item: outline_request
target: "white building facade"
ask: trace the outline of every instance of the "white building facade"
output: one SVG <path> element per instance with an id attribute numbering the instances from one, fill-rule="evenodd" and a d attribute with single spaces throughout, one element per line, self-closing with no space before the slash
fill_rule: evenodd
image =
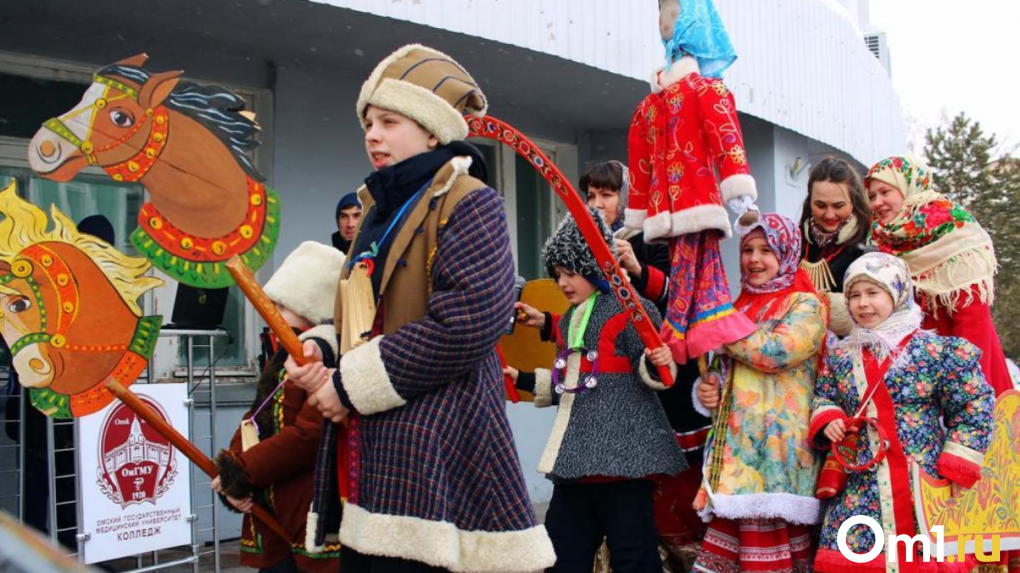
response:
<path id="1" fill-rule="evenodd" d="M 248 98 L 263 127 L 258 164 L 282 199 L 282 231 L 274 258 L 259 275 L 264 280 L 301 240 L 327 241 L 335 229 L 332 210 L 339 196 L 356 189 L 370 170 L 354 109 L 359 87 L 377 61 L 402 44 L 418 41 L 451 54 L 475 76 L 490 99 L 490 112 L 532 136 L 574 181 L 589 160 L 626 159 L 626 134 L 634 108 L 648 92 L 647 79 L 663 59 L 655 0 L 242 0 L 227 2 L 200 0 L 104 0 L 87 3 L 37 0 L 2 3 L 0 15 L 5 24 L 0 40 L 0 182 L 15 176 L 33 201 L 56 204 L 77 220 L 97 212 L 109 216 L 118 231 L 118 246 L 124 248 L 142 197 L 140 188 L 126 191 L 95 171 L 65 185 L 40 180 L 27 171 L 27 140 L 41 122 L 74 106 L 97 67 L 145 51 L 152 70 L 184 69 L 188 78 L 229 86 Z M 811 163 L 830 152 L 850 158 L 862 166 L 906 149 L 906 129 L 888 73 L 864 43 L 868 27 L 868 0 L 716 0 L 740 57 L 724 78 L 737 97 L 750 165 L 758 183 L 761 208 L 798 218 Z M 539 250 L 563 210 L 538 176 L 509 150 L 482 141 L 494 182 L 505 197 L 520 274 L 540 278 Z M 260 322 L 235 293 L 225 324 L 234 338 L 216 370 L 239 381 L 232 395 L 226 385 L 221 396 L 236 396 L 237 414 L 219 416 L 227 440 L 250 396 Z M 517 404 L 510 412 L 532 494 L 536 501 L 548 500 L 552 488 L 534 469 L 552 417 Z M 181 376 L 178 341 L 164 340 L 157 350 L 156 376 Z M 168 285 L 147 303 L 148 311 L 169 317 L 174 285 Z M 724 245 L 732 284 L 737 284 L 735 240 Z"/>

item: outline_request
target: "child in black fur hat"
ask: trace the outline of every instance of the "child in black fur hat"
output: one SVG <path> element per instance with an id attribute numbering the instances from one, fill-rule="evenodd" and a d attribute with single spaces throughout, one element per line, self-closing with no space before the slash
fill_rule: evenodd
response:
<path id="1" fill-rule="evenodd" d="M 656 366 L 668 365 L 675 376 L 676 370 L 668 349 L 646 350 L 634 326 L 600 273 L 598 264 L 573 218 L 567 217 L 542 251 L 546 266 L 573 307 L 560 319 L 555 335 L 559 352 L 552 370 L 539 369 L 534 373 L 521 373 L 509 367 L 505 372 L 517 380 L 517 387 L 534 394 L 536 407 L 558 405 L 557 418 L 538 467 L 555 485 L 545 523 L 558 558 L 552 572 L 590 573 L 596 551 L 606 537 L 614 573 L 661 572 L 652 507 L 653 482 L 645 478 L 655 475 L 673 475 L 688 468 L 655 391 L 665 388 L 656 376 Z M 612 245 L 612 234 L 597 211 L 591 211 L 605 240 Z M 661 320 L 659 312 L 651 302 L 640 300 L 656 328 Z"/>

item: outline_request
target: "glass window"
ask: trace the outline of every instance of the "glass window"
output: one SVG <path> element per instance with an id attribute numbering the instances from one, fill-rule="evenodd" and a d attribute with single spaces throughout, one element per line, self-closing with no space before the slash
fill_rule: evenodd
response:
<path id="1" fill-rule="evenodd" d="M 499 167 L 496 146 L 492 144 L 491 140 L 485 140 L 474 138 L 469 141 L 478 148 L 484 159 L 487 170 L 487 177 L 485 181 L 486 185 L 502 193 L 500 182 L 498 177 L 499 171 Z"/>
<path id="2" fill-rule="evenodd" d="M 549 185 L 533 166 L 520 156 L 515 155 L 516 203 L 516 215 L 519 265 L 519 274 L 529 281 L 548 277 L 542 262 L 541 250 L 547 239 L 551 236 L 556 215 L 554 201 L 557 201 Z"/>
<path id="3" fill-rule="evenodd" d="M 82 83 L 49 79 L 32 78 L 0 72 L 0 83 L 4 88 L 0 93 L 0 135 L 28 140 L 35 134 L 43 122 L 66 112 L 80 101 L 87 85 Z"/>

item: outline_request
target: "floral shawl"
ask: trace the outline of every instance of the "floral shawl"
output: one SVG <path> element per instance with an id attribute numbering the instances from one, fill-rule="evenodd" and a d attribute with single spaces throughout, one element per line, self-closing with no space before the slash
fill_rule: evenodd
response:
<path id="1" fill-rule="evenodd" d="M 906 155 L 884 159 L 871 168 L 865 180 L 867 185 L 874 180 L 881 181 L 900 189 L 904 199 L 901 210 L 893 220 L 884 224 L 874 217 L 872 223 L 872 240 L 880 251 L 900 257 L 909 267 L 913 280 L 931 313 L 943 307 L 951 314 L 960 303 L 969 304 L 976 293 L 986 305 L 994 301 L 994 279 L 997 263 L 991 238 L 970 213 L 946 197 L 933 190 L 930 168 L 918 159 Z"/>

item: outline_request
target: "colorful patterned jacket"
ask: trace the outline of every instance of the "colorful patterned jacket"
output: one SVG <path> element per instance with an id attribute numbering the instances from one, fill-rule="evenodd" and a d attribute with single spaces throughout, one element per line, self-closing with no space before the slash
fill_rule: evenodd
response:
<path id="1" fill-rule="evenodd" d="M 809 442 L 808 430 L 813 392 L 826 325 L 822 301 L 813 294 L 795 293 L 784 298 L 778 298 L 771 304 L 778 305 L 771 320 L 753 317 L 759 324 L 758 330 L 746 338 L 723 348 L 728 374 L 725 378 L 727 400 L 720 405 L 719 419 L 706 450 L 706 480 L 710 486 L 710 502 L 707 511 L 716 516 L 732 519 L 777 518 L 796 524 L 815 524 L 819 516 L 819 503 L 814 494 L 821 461 Z M 759 315 L 771 312 L 766 306 Z"/>
<path id="2" fill-rule="evenodd" d="M 841 555 L 836 544 L 837 531 L 844 521 L 855 514 L 874 518 L 887 532 L 916 534 L 909 460 L 917 462 L 928 475 L 947 478 L 965 487 L 971 487 L 979 477 L 984 452 L 989 446 L 993 425 L 994 394 L 980 371 L 980 350 L 964 340 L 920 331 L 905 343 L 901 357 L 888 368 L 864 415 L 876 418 L 886 432 L 896 436 L 902 449 L 900 457 L 891 449 L 884 460 L 870 471 L 849 473 L 846 488 L 832 500 L 826 513 L 815 570 L 840 573 L 848 570 L 881 573 L 894 570 L 886 567 L 884 552 L 869 563 L 855 565 Z M 868 386 L 864 372 L 866 352 L 858 360 L 851 349 L 832 350 L 827 358 L 829 373 L 819 377 L 815 391 L 810 431 L 816 444 L 827 448 L 828 440 L 821 434 L 831 421 L 856 414 Z M 872 548 L 875 539 L 869 528 L 855 525 L 848 532 L 847 543 L 851 550 L 861 554 Z M 857 463 L 864 463 L 872 458 L 877 436 L 873 430 L 868 431 L 868 448 L 860 447 Z"/>
<path id="3" fill-rule="evenodd" d="M 701 77 L 696 59 L 687 56 L 674 63 L 668 72 L 657 73 L 652 81 L 652 92 L 639 105 L 633 117 L 628 138 L 629 164 L 633 177 L 625 219 L 627 228 L 644 230 L 647 242 L 713 229 L 719 230 L 729 236 L 731 228 L 723 203 L 743 195 L 754 201 L 757 196 L 755 182 L 751 176 L 733 95 L 721 80 Z"/>

